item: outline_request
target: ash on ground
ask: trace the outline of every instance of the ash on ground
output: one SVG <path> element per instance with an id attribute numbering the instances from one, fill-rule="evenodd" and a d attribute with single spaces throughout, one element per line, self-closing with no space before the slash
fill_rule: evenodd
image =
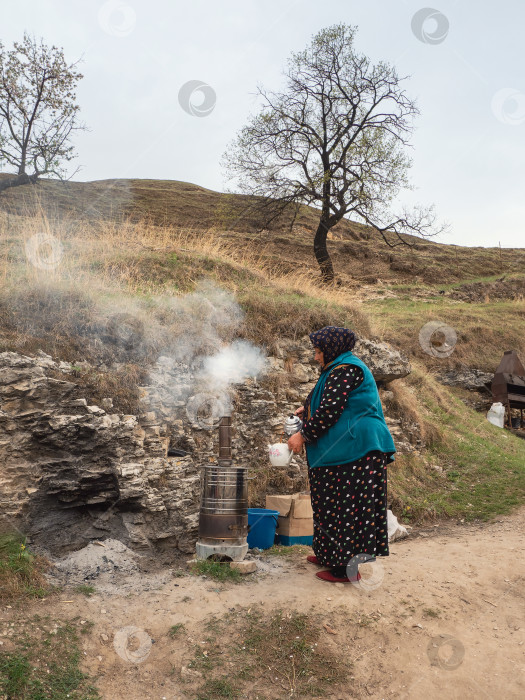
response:
<path id="1" fill-rule="evenodd" d="M 92 585 L 98 592 L 111 594 L 134 593 L 157 589 L 173 577 L 173 569 L 164 569 L 151 572 L 151 558 L 134 552 L 117 539 L 106 539 L 102 544 L 90 543 L 85 547 L 57 560 L 50 559 L 53 565 L 47 575 L 49 582 L 54 585 L 65 586 Z"/>

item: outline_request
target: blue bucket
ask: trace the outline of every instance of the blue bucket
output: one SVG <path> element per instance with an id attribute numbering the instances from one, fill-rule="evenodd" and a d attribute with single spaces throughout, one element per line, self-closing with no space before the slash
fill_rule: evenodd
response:
<path id="1" fill-rule="evenodd" d="M 248 508 L 248 520 L 249 530 L 247 540 L 249 548 L 268 549 L 273 546 L 274 542 L 279 513 L 279 511 L 260 508 Z"/>

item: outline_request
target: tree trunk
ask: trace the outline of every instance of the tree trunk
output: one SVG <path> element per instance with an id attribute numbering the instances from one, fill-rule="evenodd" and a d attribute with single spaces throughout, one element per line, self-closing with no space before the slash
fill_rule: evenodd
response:
<path id="1" fill-rule="evenodd" d="M 335 277 L 334 272 L 333 265 L 327 249 L 327 245 L 326 245 L 329 228 L 325 220 L 321 218 L 314 240 L 314 252 L 320 268 L 322 280 L 326 283 L 332 283 Z"/>
<path id="2" fill-rule="evenodd" d="M 30 176 L 25 173 L 22 173 L 11 179 L 0 180 L 0 192 L 12 187 L 20 186 L 26 184 L 35 184 L 38 178 L 38 175 L 32 175 Z"/>

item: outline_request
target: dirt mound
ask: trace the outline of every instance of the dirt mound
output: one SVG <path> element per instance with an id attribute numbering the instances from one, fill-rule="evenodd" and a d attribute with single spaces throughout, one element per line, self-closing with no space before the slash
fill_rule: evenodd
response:
<path id="1" fill-rule="evenodd" d="M 450 297 L 457 300 L 473 303 L 478 303 L 509 300 L 519 300 L 525 298 L 525 279 L 507 279 L 503 277 L 493 282 L 478 282 L 462 285 L 449 294 Z"/>

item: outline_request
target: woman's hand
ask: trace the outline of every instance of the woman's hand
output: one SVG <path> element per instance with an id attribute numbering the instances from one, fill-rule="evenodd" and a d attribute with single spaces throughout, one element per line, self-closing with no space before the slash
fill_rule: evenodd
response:
<path id="1" fill-rule="evenodd" d="M 301 416 L 304 412 L 305 408 L 306 407 L 302 406 L 301 407 L 297 409 L 294 413 L 294 415 L 299 416 Z"/>
<path id="2" fill-rule="evenodd" d="M 289 449 L 295 454 L 301 454 L 305 440 L 301 433 L 297 432 L 291 436 L 288 440 L 287 444 Z"/>

